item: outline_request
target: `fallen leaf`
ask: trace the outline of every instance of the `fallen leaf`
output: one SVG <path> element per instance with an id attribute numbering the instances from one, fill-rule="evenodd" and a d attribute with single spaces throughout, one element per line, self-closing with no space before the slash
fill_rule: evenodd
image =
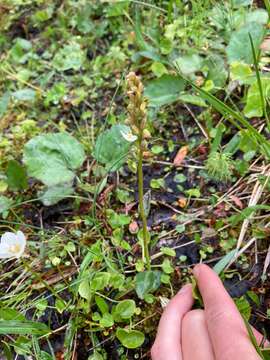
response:
<path id="1" fill-rule="evenodd" d="M 129 213 L 132 209 L 137 203 L 135 202 L 131 202 L 133 203 L 125 204 L 125 215 L 128 215 Z"/>
<path id="2" fill-rule="evenodd" d="M 176 166 L 180 166 L 182 163 L 188 152 L 188 146 L 184 146 L 182 147 L 181 147 L 174 159 L 173 164 Z"/>
<path id="3" fill-rule="evenodd" d="M 138 244 L 134 244 L 132 248 L 132 253 L 134 254 L 139 253 L 141 248 L 139 244 L 137 243 Z"/>
<path id="4" fill-rule="evenodd" d="M 111 193 L 115 186 L 116 185 L 112 184 L 110 185 L 101 193 L 99 197 L 99 201 L 101 205 L 105 205 L 103 204 L 105 203 L 107 199 L 109 194 Z"/>
<path id="5" fill-rule="evenodd" d="M 264 265 L 262 278 L 265 278 L 267 271 L 268 268 L 270 264 L 270 246 L 269 246 L 267 254 L 265 260 Z"/>
<path id="6" fill-rule="evenodd" d="M 144 151 L 143 154 L 143 158 L 148 159 L 146 158 L 150 158 L 154 155 L 149 151 Z"/>
<path id="7" fill-rule="evenodd" d="M 227 215 L 225 208 L 225 204 L 223 203 L 221 203 L 217 205 L 215 210 L 214 210 L 213 214 L 218 218 L 226 217 Z"/>
<path id="8" fill-rule="evenodd" d="M 241 209 L 245 208 L 244 207 L 243 203 L 242 202 L 237 196 L 233 195 L 231 195 L 230 198 L 236 205 L 237 206 Z"/>

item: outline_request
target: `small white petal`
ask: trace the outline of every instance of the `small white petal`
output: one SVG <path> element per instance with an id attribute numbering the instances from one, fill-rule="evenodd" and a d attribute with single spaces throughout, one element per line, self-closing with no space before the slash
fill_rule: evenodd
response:
<path id="1" fill-rule="evenodd" d="M 22 231 L 18 231 L 17 234 L 17 236 L 18 240 L 23 247 L 25 247 L 26 243 L 26 238 L 23 232 Z"/>
<path id="2" fill-rule="evenodd" d="M 0 252 L 8 252 L 8 250 L 10 246 L 6 244 L 0 243 Z"/>
<path id="3" fill-rule="evenodd" d="M 3 252 L 5 251 L 2 252 L 0 248 L 0 259 L 5 259 L 14 257 L 14 255 L 12 255 L 8 252 Z"/>
<path id="4" fill-rule="evenodd" d="M 0 249 L 0 258 L 12 258 L 14 257 L 19 258 L 24 252 L 26 244 L 26 239 L 24 234 L 20 231 L 19 230 L 16 234 L 9 232 L 4 233 L 1 238 Z"/>
<path id="5" fill-rule="evenodd" d="M 1 237 L 1 244 L 4 244 L 11 245 L 17 242 L 17 235 L 11 232 L 5 232 Z"/>
<path id="6" fill-rule="evenodd" d="M 124 138 L 126 140 L 129 142 L 133 142 L 137 140 L 137 136 L 131 133 L 133 132 L 129 131 L 131 132 L 127 132 L 121 131 L 121 134 Z"/>
<path id="7" fill-rule="evenodd" d="M 0 258 L 10 258 L 11 256 L 9 249 L 9 245 L 1 243 L 0 244 Z"/>

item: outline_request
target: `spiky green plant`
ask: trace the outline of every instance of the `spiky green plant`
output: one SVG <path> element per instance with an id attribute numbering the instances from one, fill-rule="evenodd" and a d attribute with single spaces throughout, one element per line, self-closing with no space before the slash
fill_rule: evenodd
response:
<path id="1" fill-rule="evenodd" d="M 206 167 L 207 171 L 212 178 L 216 180 L 223 181 L 228 181 L 232 175 L 233 163 L 233 161 L 231 157 L 231 154 L 223 152 L 217 151 L 213 151 L 215 152 L 211 152 L 208 158 L 206 163 Z"/>

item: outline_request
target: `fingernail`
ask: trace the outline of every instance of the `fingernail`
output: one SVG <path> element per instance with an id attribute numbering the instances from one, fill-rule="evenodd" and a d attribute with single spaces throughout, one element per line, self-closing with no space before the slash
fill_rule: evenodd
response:
<path id="1" fill-rule="evenodd" d="M 200 267 L 199 265 L 196 265 L 193 270 L 193 273 L 196 278 L 198 278 L 199 277 Z"/>
<path id="2" fill-rule="evenodd" d="M 181 288 L 178 293 L 179 294 L 184 294 L 189 291 L 189 289 L 191 285 L 189 284 L 187 284 Z"/>

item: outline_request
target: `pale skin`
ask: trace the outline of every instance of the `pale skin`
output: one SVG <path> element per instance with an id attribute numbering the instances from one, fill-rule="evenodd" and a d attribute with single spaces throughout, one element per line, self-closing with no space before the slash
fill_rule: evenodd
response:
<path id="1" fill-rule="evenodd" d="M 200 264 L 195 267 L 193 272 L 203 299 L 204 305 L 204 310 L 191 310 L 194 302 L 192 294 L 192 289 L 191 285 L 184 286 L 171 300 L 164 311 L 160 320 L 156 338 L 151 351 L 152 360 L 261 360 L 250 340 L 245 324 L 238 310 L 233 301 L 227 292 L 218 276 L 206 265 Z M 262 335 L 253 328 L 254 334 L 259 344 L 262 339 Z"/>

